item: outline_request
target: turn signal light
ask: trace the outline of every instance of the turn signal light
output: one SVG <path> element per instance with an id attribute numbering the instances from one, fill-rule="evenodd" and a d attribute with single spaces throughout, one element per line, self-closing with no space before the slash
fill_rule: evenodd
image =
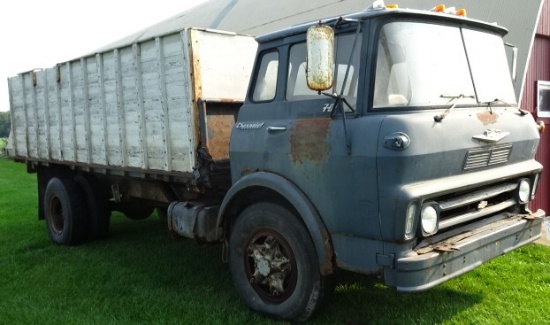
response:
<path id="1" fill-rule="evenodd" d="M 386 9 L 398 9 L 398 5 L 396 4 L 388 4 L 387 6 L 386 4 Z"/>
<path id="2" fill-rule="evenodd" d="M 545 123 L 541 121 L 537 123 L 537 125 L 539 132 L 540 133 L 542 134 L 545 130 Z"/>

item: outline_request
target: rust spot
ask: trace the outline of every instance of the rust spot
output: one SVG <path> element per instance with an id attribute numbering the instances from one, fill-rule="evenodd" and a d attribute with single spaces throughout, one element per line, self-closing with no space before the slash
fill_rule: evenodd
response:
<path id="1" fill-rule="evenodd" d="M 324 240 L 324 245 L 325 257 L 324 262 L 321 268 L 321 274 L 326 275 L 332 274 L 334 271 L 334 266 L 333 262 L 334 254 L 332 248 L 332 247 L 328 233 L 324 232 L 323 234 Z"/>
<path id="2" fill-rule="evenodd" d="M 497 114 L 489 112 L 485 112 L 481 113 L 478 113 L 477 116 L 478 118 L 484 125 L 493 124 L 497 122 L 498 116 Z"/>
<path id="3" fill-rule="evenodd" d="M 331 120 L 322 118 L 324 119 L 306 119 L 296 121 L 291 131 L 290 140 L 290 152 L 293 162 L 296 163 L 302 164 L 307 161 L 315 163 L 321 163 L 328 153 L 328 149 L 327 136 L 330 128 Z"/>
<path id="4" fill-rule="evenodd" d="M 207 128 L 207 147 L 214 161 L 217 161 L 229 159 L 229 144 L 232 127 L 235 122 L 235 117 L 231 114 L 227 115 L 211 115 L 208 117 Z"/>

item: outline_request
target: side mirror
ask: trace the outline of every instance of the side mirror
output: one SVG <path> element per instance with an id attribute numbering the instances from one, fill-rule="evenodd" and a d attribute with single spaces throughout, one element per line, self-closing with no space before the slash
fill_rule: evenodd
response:
<path id="1" fill-rule="evenodd" d="M 332 28 L 325 25 L 319 24 L 309 28 L 307 32 L 307 62 L 306 67 L 307 85 L 311 90 L 322 91 L 332 88 L 334 77 L 334 32 Z"/>
<path id="2" fill-rule="evenodd" d="M 515 46 L 509 43 L 505 43 L 506 46 L 511 48 L 512 50 L 512 68 L 511 75 L 512 79 L 515 83 L 516 80 L 517 74 L 517 68 L 518 52 L 518 48 Z"/>

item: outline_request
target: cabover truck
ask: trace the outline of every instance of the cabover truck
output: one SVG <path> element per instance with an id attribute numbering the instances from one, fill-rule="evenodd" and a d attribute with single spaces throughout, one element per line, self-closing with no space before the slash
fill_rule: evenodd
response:
<path id="1" fill-rule="evenodd" d="M 331 277 L 339 269 L 366 274 L 382 274 L 386 284 L 400 291 L 413 292 L 427 289 L 469 271 L 487 261 L 540 238 L 544 211 L 529 210 L 543 168 L 534 158 L 541 130 L 530 114 L 518 107 L 512 84 L 510 57 L 502 38 L 508 31 L 496 25 L 438 11 L 421 11 L 374 5 L 363 12 L 299 25 L 256 38 L 192 27 L 60 64 L 44 70 L 32 70 L 9 79 L 13 131 L 14 159 L 26 163 L 28 171 L 37 174 L 40 219 L 45 219 L 49 235 L 56 244 L 71 245 L 107 236 L 111 211 L 117 210 L 134 219 L 143 219 L 157 209 L 173 233 L 205 243 L 222 243 L 238 296 L 252 309 L 270 316 L 295 321 L 307 320 L 331 291 Z"/>

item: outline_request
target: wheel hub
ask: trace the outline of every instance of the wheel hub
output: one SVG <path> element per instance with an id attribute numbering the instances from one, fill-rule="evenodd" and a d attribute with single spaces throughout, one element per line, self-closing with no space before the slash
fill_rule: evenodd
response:
<path id="1" fill-rule="evenodd" d="M 249 267 L 250 281 L 258 292 L 265 298 L 272 300 L 284 300 L 294 289 L 295 283 L 292 271 L 293 257 L 292 252 L 282 237 L 278 238 L 278 234 L 264 234 L 255 237 L 249 244 L 247 253 L 250 262 Z"/>
<path id="2" fill-rule="evenodd" d="M 49 215 L 51 218 L 51 226 L 53 231 L 58 235 L 62 233 L 64 227 L 63 208 L 59 198 L 53 196 L 50 200 L 50 210 Z"/>

